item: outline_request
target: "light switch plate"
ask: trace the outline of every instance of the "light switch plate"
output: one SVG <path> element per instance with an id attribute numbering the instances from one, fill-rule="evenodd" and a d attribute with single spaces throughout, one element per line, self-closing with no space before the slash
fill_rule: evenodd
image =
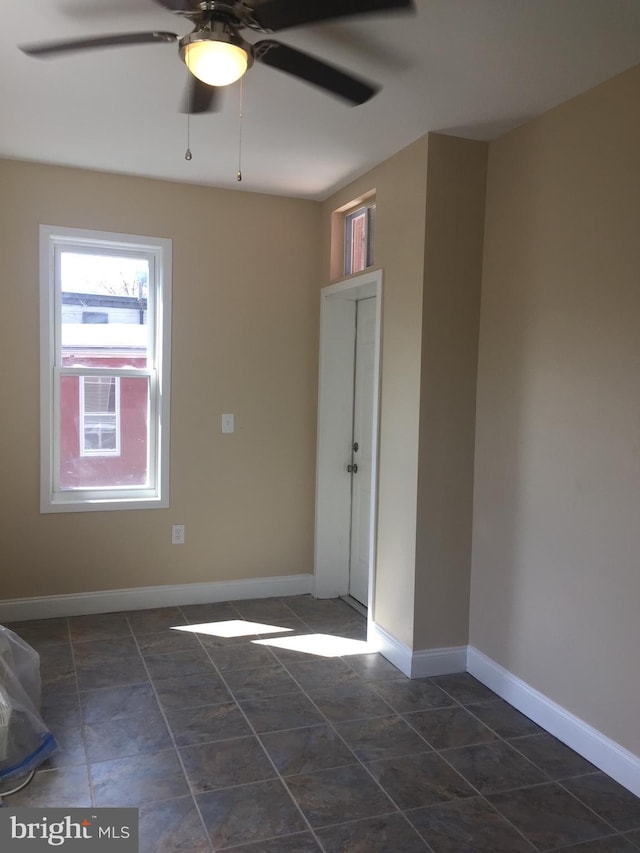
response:
<path id="1" fill-rule="evenodd" d="M 223 414 L 221 421 L 222 429 L 222 433 L 234 433 L 234 414 Z"/>

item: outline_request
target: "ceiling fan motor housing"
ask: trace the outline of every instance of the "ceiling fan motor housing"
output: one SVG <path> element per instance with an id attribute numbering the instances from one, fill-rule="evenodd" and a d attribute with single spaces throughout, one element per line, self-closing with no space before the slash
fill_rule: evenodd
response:
<path id="1" fill-rule="evenodd" d="M 200 21 L 192 32 L 179 40 L 179 48 L 180 56 L 194 76 L 206 84 L 216 86 L 225 86 L 240 78 L 251 66 L 254 60 L 254 47 L 240 36 L 236 26 L 225 16 L 217 16 L 212 12 L 205 21 Z"/>
<path id="2" fill-rule="evenodd" d="M 253 64 L 254 56 L 253 46 L 245 40 L 225 22 L 215 20 L 210 22 L 210 26 L 204 27 L 199 27 L 179 40 L 180 57 L 185 61 L 185 56 L 187 48 L 191 45 L 197 44 L 201 42 L 217 42 L 229 44 L 244 50 L 247 55 L 247 69 Z"/>

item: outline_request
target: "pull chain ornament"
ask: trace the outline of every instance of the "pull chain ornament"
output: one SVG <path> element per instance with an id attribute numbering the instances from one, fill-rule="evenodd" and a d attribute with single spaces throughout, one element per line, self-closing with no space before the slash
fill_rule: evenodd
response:
<path id="1" fill-rule="evenodd" d="M 236 178 L 238 182 L 242 182 L 242 172 L 241 168 L 242 152 L 242 130 L 243 108 L 243 77 L 240 80 L 240 100 L 239 123 L 239 136 L 238 159 L 238 168 Z"/>
<path id="2" fill-rule="evenodd" d="M 193 156 L 190 147 L 190 120 L 192 105 L 192 88 L 189 91 L 189 102 L 187 116 L 187 146 L 186 151 L 184 156 L 186 161 L 191 161 Z M 189 78 L 189 71 L 187 77 Z"/>

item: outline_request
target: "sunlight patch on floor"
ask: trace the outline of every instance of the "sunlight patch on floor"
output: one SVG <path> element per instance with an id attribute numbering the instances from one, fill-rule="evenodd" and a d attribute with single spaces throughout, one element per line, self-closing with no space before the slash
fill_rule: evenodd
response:
<path id="1" fill-rule="evenodd" d="M 265 634 L 289 632 L 294 629 L 284 627 L 243 620 L 226 620 L 228 621 L 212 622 L 179 626 L 173 626 L 171 630 L 177 630 L 228 638 Z"/>
<path id="2" fill-rule="evenodd" d="M 364 654 L 377 652 L 378 648 L 373 644 L 366 641 L 325 634 L 311 634 L 277 638 L 254 640 L 253 643 L 281 648 L 326 657 L 339 657 L 347 655 Z"/>

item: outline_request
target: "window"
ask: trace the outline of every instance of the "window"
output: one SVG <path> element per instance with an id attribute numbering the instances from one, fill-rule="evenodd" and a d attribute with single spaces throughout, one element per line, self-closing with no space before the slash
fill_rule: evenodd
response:
<path id="1" fill-rule="evenodd" d="M 373 265 L 374 261 L 375 213 L 376 207 L 374 202 L 360 207 L 345 214 L 345 234 L 344 238 L 345 252 L 345 276 L 360 272 Z"/>
<path id="2" fill-rule="evenodd" d="M 48 512 L 168 507 L 169 344 L 170 340 L 171 240 L 41 226 L 41 478 L 42 482 L 41 511 Z"/>
<path id="3" fill-rule="evenodd" d="M 80 417 L 80 455 L 107 456 L 120 454 L 120 377 L 82 376 L 79 383 L 80 393 L 79 407 Z"/>

